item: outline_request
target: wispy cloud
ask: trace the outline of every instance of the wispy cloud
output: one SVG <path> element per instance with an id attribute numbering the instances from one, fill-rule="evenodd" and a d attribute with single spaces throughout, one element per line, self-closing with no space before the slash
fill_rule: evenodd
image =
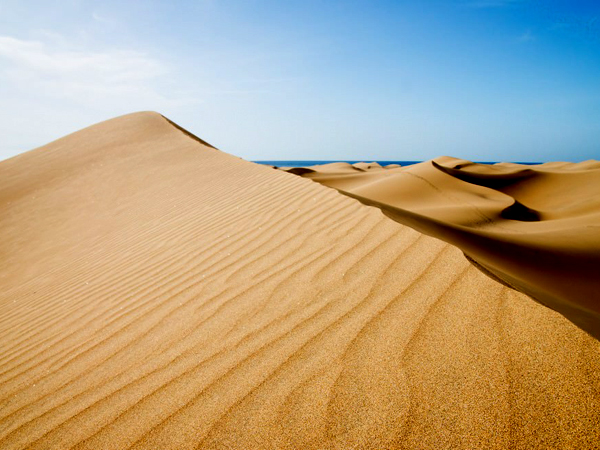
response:
<path id="1" fill-rule="evenodd" d="M 107 25 L 112 26 L 115 24 L 115 21 L 101 14 L 96 11 L 92 11 L 92 19 L 96 22 Z"/>
<path id="2" fill-rule="evenodd" d="M 62 48 L 37 40 L 23 40 L 8 36 L 0 36 L 0 67 L 5 78 L 19 88 L 39 90 L 48 95 L 76 98 L 84 94 L 89 98 L 110 95 L 135 95 L 152 93 L 152 81 L 167 73 L 167 68 L 158 61 L 141 52 L 126 50 L 117 50 L 98 52 Z"/>
<path id="3" fill-rule="evenodd" d="M 518 37 L 518 41 L 521 42 L 530 42 L 535 40 L 536 38 L 534 34 L 533 34 L 531 30 L 528 30 Z"/>
<path id="4" fill-rule="evenodd" d="M 8 36 L 0 36 L 0 74 L 4 83 L 39 97 L 61 99 L 99 109 L 106 105 L 112 108 L 116 105 L 127 105 L 131 108 L 137 105 L 159 109 L 180 103 L 187 103 L 193 100 L 188 97 L 183 98 L 167 88 L 168 92 L 160 87 L 171 86 L 169 66 L 146 53 L 127 49 L 115 49 L 100 51 L 93 51 L 85 49 L 76 49 L 65 40 L 58 39 L 56 35 L 48 35 L 46 40 L 43 36 L 38 40 L 26 40 Z"/>

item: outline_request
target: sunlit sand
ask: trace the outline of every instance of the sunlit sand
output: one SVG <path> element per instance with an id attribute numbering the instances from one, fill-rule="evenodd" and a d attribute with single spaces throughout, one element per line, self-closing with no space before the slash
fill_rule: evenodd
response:
<path id="1" fill-rule="evenodd" d="M 512 165 L 481 167 L 447 157 L 404 169 L 335 166 L 292 171 L 317 181 L 248 162 L 214 148 L 155 113 L 137 113 L 106 121 L 0 163 L 0 265 L 0 449 L 246 449 L 487 449 L 530 448 L 592 449 L 600 442 L 600 345 L 598 338 L 598 163 L 552 164 L 531 170 Z"/>

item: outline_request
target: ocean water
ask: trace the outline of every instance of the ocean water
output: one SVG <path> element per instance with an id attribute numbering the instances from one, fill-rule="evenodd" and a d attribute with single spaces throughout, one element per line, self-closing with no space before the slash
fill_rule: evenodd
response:
<path id="1" fill-rule="evenodd" d="M 366 163 L 376 162 L 382 166 L 385 166 L 391 164 L 398 164 L 402 166 L 410 165 L 422 162 L 423 161 L 391 161 L 369 160 L 294 160 L 258 160 L 253 162 L 260 164 L 282 167 L 300 167 L 325 164 L 337 162 L 344 162 L 352 164 L 360 162 L 368 162 Z M 518 164 L 531 165 L 542 164 L 537 162 L 517 162 Z M 480 161 L 476 161 L 477 163 L 484 164 L 494 164 L 498 162 Z"/>
<path id="2" fill-rule="evenodd" d="M 398 164 L 403 166 L 415 164 L 422 161 L 389 161 L 367 160 L 260 160 L 258 161 L 251 161 L 256 163 L 281 167 L 297 167 L 317 165 L 339 162 L 344 162 L 352 164 L 360 162 L 376 162 L 382 166 L 393 164 Z"/>

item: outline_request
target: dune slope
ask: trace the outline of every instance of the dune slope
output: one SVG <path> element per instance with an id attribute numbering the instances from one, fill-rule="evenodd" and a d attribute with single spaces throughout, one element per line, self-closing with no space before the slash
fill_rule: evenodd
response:
<path id="1" fill-rule="evenodd" d="M 455 247 L 394 222 L 377 210 L 308 180 L 244 161 L 212 148 L 153 113 L 137 113 L 98 124 L 0 164 L 0 284 L 0 449 L 356 449 L 593 448 L 600 438 L 600 344 L 563 317 L 480 273 Z"/>
<path id="2" fill-rule="evenodd" d="M 479 164 L 448 157 L 442 158 L 408 167 L 382 168 L 375 164 L 371 167 L 339 163 L 308 168 L 283 169 L 334 188 L 366 204 L 378 207 L 394 220 L 456 245 L 483 271 L 561 313 L 595 337 L 600 338 L 600 200 L 600 161 L 577 163 L 549 163 L 533 166 L 506 163 L 493 165 Z"/>

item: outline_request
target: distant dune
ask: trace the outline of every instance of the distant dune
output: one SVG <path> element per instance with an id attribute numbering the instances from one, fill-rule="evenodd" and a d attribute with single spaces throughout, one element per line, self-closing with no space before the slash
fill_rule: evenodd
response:
<path id="1" fill-rule="evenodd" d="M 517 166 L 497 165 L 495 178 L 485 169 L 448 158 L 406 169 L 339 165 L 300 172 L 379 208 L 374 208 L 304 178 L 241 160 L 214 148 L 155 113 L 138 113 L 103 122 L 0 164 L 0 448 L 5 449 L 466 449 L 593 449 L 600 443 L 600 343 L 556 312 L 485 274 L 466 259 L 459 248 L 390 219 L 386 215 L 459 246 L 495 276 L 555 308 L 592 333 L 599 306 L 592 279 L 596 225 L 586 228 L 595 207 L 585 195 L 595 179 L 597 163 L 536 169 L 527 178 Z M 564 230 L 576 227 L 574 239 Z M 434 178 L 443 178 L 444 193 Z"/>
<path id="2" fill-rule="evenodd" d="M 380 208 L 388 217 L 457 246 L 483 271 L 561 313 L 600 340 L 600 162 L 565 163 L 555 162 L 533 166 L 505 163 L 491 165 L 474 163 L 449 157 L 442 158 L 407 167 L 382 167 L 375 163 L 346 164 L 338 163 L 306 168 L 282 168 L 334 188 L 366 204 Z"/>

